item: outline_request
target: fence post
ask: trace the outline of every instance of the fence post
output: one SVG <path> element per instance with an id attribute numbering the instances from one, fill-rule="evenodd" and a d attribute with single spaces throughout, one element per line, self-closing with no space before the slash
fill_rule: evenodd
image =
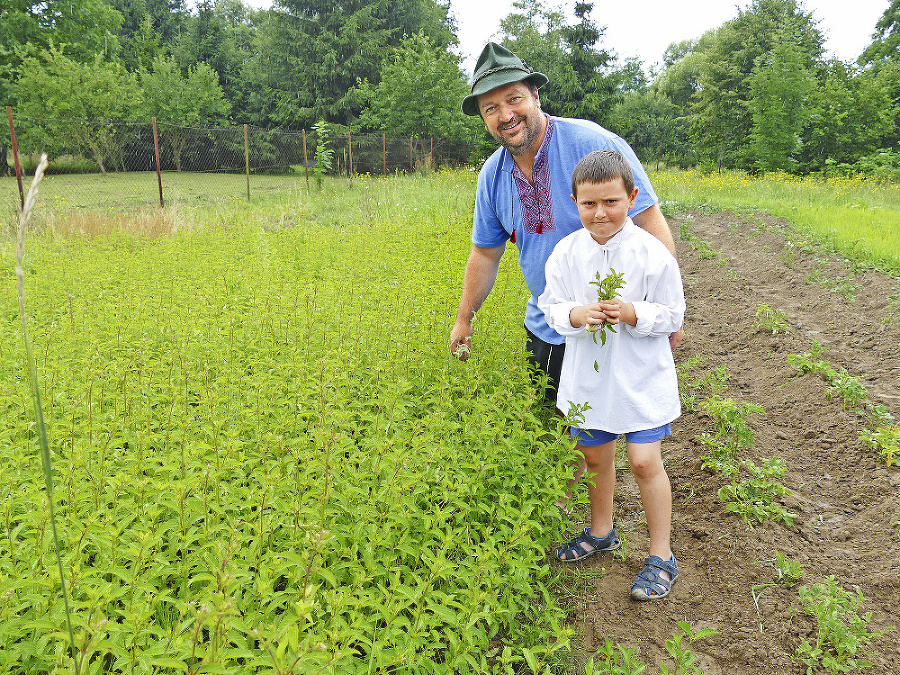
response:
<path id="1" fill-rule="evenodd" d="M 414 173 L 413 172 L 413 137 L 411 136 L 409 140 L 410 160 L 410 174 Z"/>
<path id="2" fill-rule="evenodd" d="M 160 159 L 157 124 L 156 119 L 154 116 L 152 122 L 154 142 L 156 169 L 158 180 L 160 207 L 164 209 L 163 186 L 162 188 L 161 173 Z"/>
<path id="3" fill-rule="evenodd" d="M 17 142 L 15 134 L 12 111 L 11 106 L 7 106 L 6 111 L 7 109 L 11 139 L 11 143 L 14 157 L 14 162 L 20 196 L 20 210 L 24 210 L 24 202 L 25 198 L 22 181 L 20 162 L 18 152 Z"/>
<path id="4" fill-rule="evenodd" d="M 305 172 L 307 187 L 309 190 L 309 182 L 308 159 L 307 151 L 306 134 L 305 127 L 302 131 L 303 149 L 304 162 Z"/>
<path id="5" fill-rule="evenodd" d="M 353 178 L 354 174 L 353 167 L 352 142 L 351 133 L 348 129 L 348 158 L 349 170 L 350 186 L 352 187 Z"/>
<path id="6" fill-rule="evenodd" d="M 250 194 L 250 176 L 249 153 L 248 125 L 244 124 L 245 156 L 245 167 L 247 186 L 247 195 L 248 203 L 251 199 Z"/>
<path id="7" fill-rule="evenodd" d="M 382 134 L 383 148 L 383 176 L 386 176 L 386 137 L 385 133 Z"/>

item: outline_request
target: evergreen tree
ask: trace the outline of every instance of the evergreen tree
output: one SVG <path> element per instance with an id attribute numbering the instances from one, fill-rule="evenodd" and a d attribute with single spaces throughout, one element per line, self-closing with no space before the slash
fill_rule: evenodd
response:
<path id="1" fill-rule="evenodd" d="M 614 72 L 615 57 L 599 46 L 605 31 L 594 24 L 589 16 L 594 4 L 589 2 L 576 2 L 575 9 L 576 25 L 567 25 L 560 9 L 548 9 L 538 0 L 515 0 L 515 10 L 501 21 L 501 31 L 504 35 L 503 44 L 530 66 L 548 76 L 549 82 L 541 90 L 541 107 L 550 114 L 588 119 L 604 124 L 611 108 L 619 95 L 618 88 L 619 79 Z"/>
<path id="2" fill-rule="evenodd" d="M 290 127 L 308 126 L 320 119 L 343 124 L 353 123 L 365 102 L 356 87 L 357 81 L 378 82 L 383 63 L 405 35 L 422 33 L 440 47 L 445 47 L 455 42 L 448 16 L 449 7 L 432 0 L 338 0 L 332 3 L 321 0 L 277 0 L 281 12 L 274 13 L 275 48 L 282 60 L 275 67 L 279 75 L 269 90 L 275 100 L 273 115 L 275 123 Z"/>

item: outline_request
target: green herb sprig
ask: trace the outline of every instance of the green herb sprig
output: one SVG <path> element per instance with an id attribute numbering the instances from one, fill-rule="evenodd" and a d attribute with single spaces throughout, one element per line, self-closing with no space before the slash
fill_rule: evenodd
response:
<path id="1" fill-rule="evenodd" d="M 600 272 L 596 272 L 596 280 L 588 283 L 598 286 L 598 302 L 602 302 L 610 300 L 616 297 L 618 291 L 622 289 L 626 284 L 623 273 L 617 273 L 612 267 L 609 274 L 606 277 L 601 279 Z M 588 328 L 592 335 L 594 342 L 597 343 L 598 334 L 599 334 L 601 346 L 605 344 L 607 337 L 607 330 L 615 333 L 616 331 L 612 324 L 604 322 L 601 324 L 592 326 Z"/>

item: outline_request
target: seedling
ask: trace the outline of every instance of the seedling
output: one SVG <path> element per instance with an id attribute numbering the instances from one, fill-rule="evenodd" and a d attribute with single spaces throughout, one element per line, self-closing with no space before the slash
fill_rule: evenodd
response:
<path id="1" fill-rule="evenodd" d="M 646 665 L 638 661 L 635 648 L 627 648 L 620 644 L 615 644 L 607 636 L 604 646 L 598 649 L 596 656 L 601 657 L 602 661 L 596 665 L 593 656 L 585 666 L 585 675 L 596 675 L 602 673 L 610 675 L 638 675 L 646 670 Z"/>
<path id="2" fill-rule="evenodd" d="M 660 664 L 660 675 L 703 675 L 696 664 L 697 658 L 687 646 L 701 639 L 718 634 L 716 630 L 707 628 L 694 633 L 689 623 L 685 621 L 677 621 L 678 626 L 682 629 L 682 633 L 666 640 L 666 648 L 669 654 L 674 661 L 674 670 L 670 671 L 665 663 Z"/>
<path id="3" fill-rule="evenodd" d="M 844 673 L 869 667 L 875 664 L 856 655 L 864 652 L 872 640 L 893 629 L 870 632 L 868 628 L 871 612 L 861 616 L 856 612 L 865 599 L 859 588 L 854 595 L 841 588 L 832 575 L 824 582 L 808 587 L 804 586 L 798 589 L 804 612 L 815 617 L 817 624 L 816 644 L 812 645 L 805 636 L 793 656 L 807 665 L 806 674 L 811 675 L 817 672 Z"/>
<path id="4" fill-rule="evenodd" d="M 718 493 L 720 500 L 725 503 L 727 511 L 739 514 L 751 528 L 756 523 L 761 523 L 767 520 L 776 520 L 788 525 L 792 524 L 796 514 L 791 513 L 784 507 L 776 502 L 776 498 L 792 493 L 778 481 L 784 474 L 786 470 L 785 462 L 777 457 L 762 460 L 762 465 L 758 466 L 750 459 L 741 462 L 751 475 L 749 479 L 723 486 Z"/>
<path id="5" fill-rule="evenodd" d="M 774 334 L 788 331 L 788 325 L 785 320 L 787 317 L 785 313 L 780 310 L 774 309 L 766 303 L 759 303 L 756 313 L 756 318 L 753 325 L 757 330 L 763 329 Z"/>
<path id="6" fill-rule="evenodd" d="M 860 438 L 864 442 L 871 448 L 879 453 L 879 458 L 884 460 L 889 465 L 900 465 L 900 426 L 892 425 L 894 426 L 882 426 L 873 431 L 865 431 Z"/>
<path id="7" fill-rule="evenodd" d="M 762 407 L 748 402 L 739 402 L 716 395 L 708 398 L 700 407 L 709 414 L 715 425 L 715 434 L 699 434 L 698 438 L 708 451 L 702 458 L 702 467 L 712 469 L 726 476 L 736 476 L 738 468 L 735 462 L 741 450 L 753 447 L 755 435 L 748 425 L 749 414 L 765 412 Z"/>

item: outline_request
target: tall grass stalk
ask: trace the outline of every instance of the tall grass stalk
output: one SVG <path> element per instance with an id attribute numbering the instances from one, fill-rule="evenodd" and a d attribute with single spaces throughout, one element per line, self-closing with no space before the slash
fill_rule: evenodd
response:
<path id="1" fill-rule="evenodd" d="M 28 330 L 25 304 L 23 263 L 25 231 L 35 205 L 39 184 L 48 165 L 47 155 L 43 154 L 37 168 L 20 216 L 16 252 L 16 273 L 19 309 L 26 352 L 28 370 L 38 430 L 49 515 L 55 548 L 72 654 L 76 675 L 79 669 L 66 587 L 61 553 L 54 512 L 52 470 L 51 460 L 32 345 Z"/>

